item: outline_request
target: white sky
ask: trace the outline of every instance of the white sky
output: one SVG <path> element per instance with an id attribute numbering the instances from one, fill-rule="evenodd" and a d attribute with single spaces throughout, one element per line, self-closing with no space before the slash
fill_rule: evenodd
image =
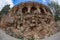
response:
<path id="1" fill-rule="evenodd" d="M 13 4 L 12 0 L 0 0 L 0 11 L 5 5 L 10 4 L 10 7 L 13 7 L 14 4 Z"/>
<path id="2" fill-rule="evenodd" d="M 50 0 L 56 2 L 60 5 L 60 0 Z"/>

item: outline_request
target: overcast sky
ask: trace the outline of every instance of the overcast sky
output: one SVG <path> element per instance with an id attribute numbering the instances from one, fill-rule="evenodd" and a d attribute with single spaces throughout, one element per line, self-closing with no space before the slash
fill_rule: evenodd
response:
<path id="1" fill-rule="evenodd" d="M 0 0 L 0 11 L 5 5 L 10 4 L 10 7 L 12 7 L 18 4 L 19 3 L 29 1 L 33 1 L 31 0 Z M 60 5 L 60 0 L 34 0 L 34 1 L 42 3 L 46 5 L 51 1 L 55 1 L 56 2 Z"/>

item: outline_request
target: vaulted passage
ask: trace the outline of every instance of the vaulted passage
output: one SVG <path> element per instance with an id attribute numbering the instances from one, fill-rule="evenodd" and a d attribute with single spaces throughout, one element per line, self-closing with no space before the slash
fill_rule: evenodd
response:
<path id="1" fill-rule="evenodd" d="M 22 13 L 26 13 L 28 10 L 28 8 L 27 7 L 23 7 L 22 9 Z"/>
<path id="2" fill-rule="evenodd" d="M 38 9 L 34 6 L 31 7 L 31 12 L 33 12 Z"/>

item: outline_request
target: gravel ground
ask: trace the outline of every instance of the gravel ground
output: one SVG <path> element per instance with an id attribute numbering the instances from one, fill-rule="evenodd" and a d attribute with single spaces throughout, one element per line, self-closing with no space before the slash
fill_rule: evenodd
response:
<path id="1" fill-rule="evenodd" d="M 0 40 L 19 40 L 21 39 L 17 39 L 8 35 L 3 32 L 5 31 L 0 30 Z M 43 39 L 41 40 L 60 40 L 60 32 L 56 33 L 55 35 L 53 35 L 50 37 Z"/>
<path id="2" fill-rule="evenodd" d="M 10 36 L 4 33 L 4 31 L 0 30 L 0 40 L 17 40 L 17 39 Z"/>

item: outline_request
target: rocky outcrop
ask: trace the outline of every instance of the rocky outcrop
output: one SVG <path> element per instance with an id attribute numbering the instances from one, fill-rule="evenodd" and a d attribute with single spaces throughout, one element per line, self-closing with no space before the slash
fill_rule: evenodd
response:
<path id="1" fill-rule="evenodd" d="M 34 40 L 39 40 L 40 38 L 44 38 L 49 36 L 55 33 L 56 32 L 55 21 L 53 15 L 48 7 L 40 3 L 34 2 L 24 2 L 26 3 L 22 3 L 17 5 L 12 8 L 8 14 L 3 16 L 0 23 L 0 28 L 5 31 L 5 32 L 11 36 L 18 38 L 24 38 L 24 40 L 27 40 L 32 37 L 36 39 Z"/>

